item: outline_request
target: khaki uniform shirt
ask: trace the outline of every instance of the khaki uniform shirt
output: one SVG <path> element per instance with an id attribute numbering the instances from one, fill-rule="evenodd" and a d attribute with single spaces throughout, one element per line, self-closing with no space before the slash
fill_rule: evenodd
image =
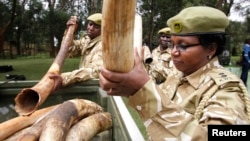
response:
<path id="1" fill-rule="evenodd" d="M 192 74 L 186 77 L 182 77 L 177 75 L 169 76 L 163 87 L 166 91 L 163 92 L 151 79 L 136 93 L 132 96 L 129 97 L 129 104 L 138 112 L 146 127 L 149 134 L 149 139 L 156 141 L 164 140 L 193 141 L 207 141 L 207 124 L 250 124 L 246 110 L 246 105 L 244 97 L 249 99 L 246 88 L 240 79 L 235 75 L 220 66 L 217 57 L 212 60 L 208 64 Z"/>
<path id="2" fill-rule="evenodd" d="M 152 51 L 153 61 L 149 66 L 149 68 L 148 72 L 150 76 L 153 80 L 157 81 L 157 79 L 161 79 L 159 77 L 159 74 L 166 79 L 169 75 L 172 75 L 177 73 L 177 71 L 174 66 L 171 57 L 171 52 L 169 48 L 163 51 L 160 50 L 160 46 L 159 46 Z"/>
<path id="3" fill-rule="evenodd" d="M 77 69 L 71 72 L 66 72 L 61 74 L 61 75 L 63 79 L 63 86 L 69 85 L 74 83 L 84 81 L 89 79 L 98 78 L 99 76 L 99 65 L 100 67 L 103 63 L 102 56 L 102 49 L 101 36 L 99 36 L 92 40 L 87 36 L 84 36 L 82 39 L 73 41 L 73 46 L 69 48 L 68 57 L 75 57 L 79 55 L 81 55 L 81 59 L 79 65 L 79 69 Z"/>

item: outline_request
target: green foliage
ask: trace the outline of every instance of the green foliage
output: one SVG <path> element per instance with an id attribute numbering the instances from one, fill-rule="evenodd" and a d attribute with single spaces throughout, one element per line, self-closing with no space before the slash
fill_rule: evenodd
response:
<path id="1" fill-rule="evenodd" d="M 103 0 L 90 0 L 92 1 L 79 0 L 75 1 L 59 0 L 58 3 L 53 5 L 53 1 L 47 0 L 47 2 L 51 2 L 52 5 L 50 9 L 45 9 L 43 1 L 35 0 L 23 1 L 17 0 L 16 13 L 15 21 L 7 31 L 6 37 L 6 41 L 13 40 L 17 41 L 17 45 L 18 55 L 32 55 L 30 50 L 43 51 L 53 51 L 53 37 L 56 37 L 59 41 L 59 46 L 66 28 L 66 23 L 70 16 L 76 15 L 79 19 L 79 24 L 76 33 L 79 38 L 86 27 L 86 19 L 88 15 L 97 12 L 101 12 Z M 157 31 L 166 26 L 166 21 L 171 17 L 178 13 L 182 9 L 190 6 L 205 5 L 215 7 L 219 7 L 226 12 L 231 8 L 229 1 L 207 0 L 138 0 L 137 11 L 142 15 L 143 25 L 143 42 L 148 44 L 152 49 L 158 45 L 158 38 Z M 230 36 L 230 47 L 235 49 L 237 56 L 241 51 L 242 43 L 249 34 L 250 28 L 250 18 L 247 18 L 246 23 L 236 22 L 231 22 L 227 32 Z M 12 0 L 10 1 L 0 0 L 1 15 L 0 26 L 5 24 L 10 18 L 12 7 Z M 243 7 L 240 3 L 246 0 L 240 0 L 235 9 L 244 15 L 249 15 L 249 6 Z"/>
<path id="2" fill-rule="evenodd" d="M 236 54 L 234 55 L 241 55 L 243 44 L 246 38 L 249 38 L 250 36 L 247 31 L 247 28 L 246 23 L 238 22 L 231 21 L 229 26 L 227 30 L 227 32 L 230 36 L 230 44 L 231 52 L 233 49 L 236 50 Z"/>
<path id="3" fill-rule="evenodd" d="M 53 20 L 52 23 L 54 23 L 52 26 L 53 31 L 54 29 L 53 33 L 54 31 L 54 35 L 59 41 L 59 46 L 61 42 L 64 34 L 64 32 L 66 28 L 66 23 L 70 17 L 71 15 L 68 14 L 63 11 L 59 10 L 55 10 L 53 16 L 55 16 L 51 19 Z"/>
<path id="4" fill-rule="evenodd" d="M 139 9 L 138 12 L 141 13 L 143 21 L 143 27 L 144 43 L 148 44 L 151 48 L 154 47 L 156 47 L 158 43 L 157 31 L 162 28 L 167 26 L 166 23 L 167 20 L 174 15 L 180 11 L 183 7 L 183 0 L 174 0 L 176 1 L 168 0 L 141 0 L 141 6 L 137 9 Z"/>
<path id="5" fill-rule="evenodd" d="M 15 12 L 16 17 L 14 23 L 8 28 L 5 40 L 8 41 L 16 41 L 17 53 L 19 55 L 31 55 L 31 50 L 44 51 L 51 51 L 50 54 L 55 54 L 54 43 L 53 37 L 56 37 L 59 41 L 59 46 L 65 31 L 66 27 L 66 23 L 69 18 L 74 15 L 78 16 L 79 20 L 79 25 L 76 34 L 82 30 L 82 21 L 85 21 L 88 13 L 95 12 L 101 12 L 102 2 L 97 0 L 91 1 L 80 0 L 74 1 L 60 0 L 55 3 L 51 0 L 45 1 L 48 3 L 49 1 L 49 6 L 47 9 L 44 5 L 44 1 L 36 0 L 23 1 L 17 0 L 16 10 L 15 8 L 16 14 Z M 7 1 L 1 0 L 0 3 L 1 12 L 1 16 L 0 27 L 4 26 L 10 18 L 12 7 L 11 1 Z"/>
<path id="6" fill-rule="evenodd" d="M 0 21 L 0 26 L 4 25 L 10 18 L 10 13 L 11 9 L 10 6 L 11 6 L 10 2 L 6 1 L 0 1 L 0 10 L 1 8 L 0 16 L 1 20 Z"/>

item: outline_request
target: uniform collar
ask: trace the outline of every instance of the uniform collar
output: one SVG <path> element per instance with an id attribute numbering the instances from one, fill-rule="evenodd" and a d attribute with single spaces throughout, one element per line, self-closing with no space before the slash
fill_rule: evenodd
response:
<path id="1" fill-rule="evenodd" d="M 201 85 L 202 84 L 203 84 L 208 75 L 207 74 L 209 71 L 215 68 L 222 68 L 222 66 L 220 65 L 217 57 L 214 57 L 209 63 L 202 67 L 200 69 L 193 73 L 185 77 L 182 77 L 181 80 L 183 82 L 187 82 L 191 85 L 196 89 L 198 89 Z"/>
<path id="2" fill-rule="evenodd" d="M 93 39 L 89 41 L 92 42 L 93 42 L 101 40 L 101 35 L 98 36 Z"/>
<path id="3" fill-rule="evenodd" d="M 164 49 L 166 50 L 161 50 L 160 44 L 157 48 L 157 52 L 162 53 L 171 53 L 170 50 L 170 48 Z"/>

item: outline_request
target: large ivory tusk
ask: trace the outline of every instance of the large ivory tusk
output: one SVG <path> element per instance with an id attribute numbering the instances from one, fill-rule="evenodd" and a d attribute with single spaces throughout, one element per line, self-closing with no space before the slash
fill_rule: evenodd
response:
<path id="1" fill-rule="evenodd" d="M 25 128 L 31 125 L 36 121 L 42 116 L 53 109 L 57 107 L 57 105 L 56 105 L 54 106 L 53 106 L 41 109 L 36 111 L 29 116 L 22 116 L 16 117 L 12 119 L 6 121 L 0 124 L 0 140 L 2 140 L 6 138 L 20 130 Z"/>
<path id="2" fill-rule="evenodd" d="M 140 57 L 143 61 L 144 63 L 149 64 L 153 61 L 152 55 L 150 50 L 148 46 L 144 45 L 142 46 L 142 18 L 139 14 L 137 14 L 135 15 L 134 32 L 134 46 L 136 49 Z"/>
<path id="3" fill-rule="evenodd" d="M 52 92 L 53 90 L 54 84 L 54 80 L 49 78 L 49 74 L 53 73 L 54 74 L 60 74 L 61 68 L 67 55 L 68 47 L 70 46 L 73 39 L 74 32 L 77 26 L 77 17 L 75 16 L 70 17 L 75 19 L 76 24 L 71 25 L 66 29 L 61 45 L 60 49 L 54 61 L 47 72 L 39 82 L 34 86 L 30 88 L 25 88 L 16 96 L 15 101 L 16 104 L 15 107 L 16 112 L 20 115 L 28 115 L 35 111 L 47 98 Z"/>
<path id="4" fill-rule="evenodd" d="M 140 15 L 138 14 L 135 15 L 134 28 L 134 35 L 132 36 L 134 36 L 133 40 L 134 39 L 133 43 L 134 49 L 135 47 L 141 59 L 143 59 L 142 50 L 142 19 Z"/>
<path id="5" fill-rule="evenodd" d="M 97 113 L 103 112 L 103 108 L 101 106 L 94 102 L 89 100 L 83 99 L 73 99 L 64 102 L 40 118 L 32 125 L 24 129 L 17 132 L 13 135 L 6 139 L 6 141 L 28 141 L 32 140 L 37 141 L 37 140 L 42 141 L 57 141 L 65 139 L 66 135 L 68 132 L 70 127 L 75 123 L 84 118 Z"/>
<path id="6" fill-rule="evenodd" d="M 102 36 L 103 56 L 104 66 L 108 69 L 113 71 L 120 72 L 127 72 L 131 70 L 133 68 L 134 64 L 133 36 L 134 28 L 135 11 L 136 1 L 134 0 L 126 0 L 124 1 L 120 0 L 104 0 L 103 2 L 102 13 L 103 18 L 102 25 Z"/>
<path id="7" fill-rule="evenodd" d="M 153 57 L 151 52 L 148 46 L 145 45 L 142 47 L 144 52 L 142 53 L 144 53 L 143 58 L 145 64 L 151 64 L 152 60 L 153 62 Z"/>
<path id="8" fill-rule="evenodd" d="M 110 113 L 106 112 L 100 112 L 102 113 L 97 113 L 89 116 L 81 120 L 71 127 L 66 137 L 66 141 L 88 141 L 92 139 L 95 135 L 103 131 L 110 129 L 112 126 L 112 118 Z"/>
<path id="9" fill-rule="evenodd" d="M 77 122 L 82 119 L 91 115 L 101 112 L 103 112 L 103 108 L 95 102 L 83 99 L 73 99 L 67 101 L 63 103 L 56 109 L 47 116 L 46 123 L 44 123 L 42 132 L 41 133 L 39 141 L 59 141 L 64 140 L 69 130 L 73 123 Z"/>

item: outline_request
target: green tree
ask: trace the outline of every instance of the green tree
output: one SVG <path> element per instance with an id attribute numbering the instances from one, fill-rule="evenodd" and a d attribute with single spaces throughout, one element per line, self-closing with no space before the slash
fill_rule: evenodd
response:
<path id="1" fill-rule="evenodd" d="M 168 19 L 180 11 L 183 7 L 183 0 L 174 0 L 176 1 L 170 0 L 141 0 L 140 2 L 139 0 L 139 5 L 138 12 L 141 13 L 143 21 L 143 27 L 144 43 L 148 44 L 151 49 L 153 49 L 158 43 L 158 39 L 156 35 L 157 31 L 162 28 L 167 26 L 166 23 L 167 19 Z"/>
<path id="2" fill-rule="evenodd" d="M 0 56 L 1 54 L 4 58 L 5 57 L 3 45 L 4 43 L 7 30 L 10 29 L 14 21 L 16 14 L 15 16 L 16 6 L 17 0 L 14 0 L 10 1 L 0 1 L 0 8 L 4 11 L 2 12 L 1 12 L 0 16 L 1 20 L 0 25 Z M 10 50 L 10 54 L 12 58 L 12 53 Z"/>
<path id="3" fill-rule="evenodd" d="M 40 51 L 49 51 L 50 57 L 55 57 L 58 48 L 55 48 L 54 38 L 58 38 L 60 44 L 63 34 L 66 28 L 66 23 L 70 16 L 76 15 L 80 21 L 76 33 L 81 34 L 86 27 L 86 19 L 89 15 L 97 12 L 101 12 L 102 8 L 102 0 L 78 0 L 70 1 L 66 0 L 14 0 L 8 1 L 4 0 L 0 0 L 1 15 L 0 28 L 1 33 L 6 30 L 2 30 L 12 18 L 10 17 L 15 17 L 11 25 L 5 33 L 9 33 L 1 40 L 11 40 L 15 39 L 17 42 L 18 55 L 31 55 L 30 50 L 34 49 Z M 162 28 L 167 26 L 166 21 L 171 17 L 177 14 L 182 9 L 186 7 L 199 5 L 203 5 L 215 7 L 223 11 L 228 15 L 232 9 L 232 5 L 234 5 L 234 0 L 176 0 L 137 0 L 137 12 L 142 15 L 143 25 L 143 42 L 148 44 L 151 48 L 151 49 L 158 45 L 157 31 Z M 249 17 L 247 17 L 245 23 L 239 23 L 231 22 L 230 26 L 227 31 L 231 38 L 230 40 L 234 47 L 243 42 L 243 39 L 250 30 Z M 245 6 L 239 4 L 236 8 L 242 13 L 246 15 L 249 15 L 249 7 Z M 240 0 L 241 3 L 248 0 Z M 14 5 L 14 1 L 16 1 L 16 6 Z M 16 12 L 12 12 L 14 8 Z"/>

